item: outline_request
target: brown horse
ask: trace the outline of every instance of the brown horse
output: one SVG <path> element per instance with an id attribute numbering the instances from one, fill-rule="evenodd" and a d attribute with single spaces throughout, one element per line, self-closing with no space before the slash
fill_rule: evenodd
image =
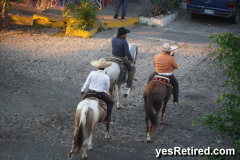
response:
<path id="1" fill-rule="evenodd" d="M 155 130 L 157 126 L 157 122 L 158 114 L 161 108 L 162 108 L 162 112 L 160 120 L 161 125 L 163 122 L 163 113 L 164 115 L 166 105 L 172 93 L 172 89 L 171 87 L 167 87 L 166 84 L 163 83 L 157 80 L 153 80 L 149 82 L 145 89 L 144 94 L 144 107 L 146 115 L 145 119 L 146 121 L 146 132 L 148 132 L 147 137 L 147 141 L 150 141 L 151 139 L 150 134 L 152 129 L 153 131 Z M 150 130 L 149 128 L 148 121 L 150 118 Z"/>

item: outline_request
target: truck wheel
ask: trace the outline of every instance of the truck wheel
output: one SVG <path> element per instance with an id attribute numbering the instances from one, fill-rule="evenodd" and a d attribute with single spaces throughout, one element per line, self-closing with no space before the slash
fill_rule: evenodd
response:
<path id="1" fill-rule="evenodd" d="M 191 18 L 197 18 L 198 15 L 195 13 L 191 13 Z"/>
<path id="2" fill-rule="evenodd" d="M 237 24 L 239 20 L 239 8 L 238 8 L 235 15 L 234 16 L 230 18 L 230 20 L 233 24 Z"/>

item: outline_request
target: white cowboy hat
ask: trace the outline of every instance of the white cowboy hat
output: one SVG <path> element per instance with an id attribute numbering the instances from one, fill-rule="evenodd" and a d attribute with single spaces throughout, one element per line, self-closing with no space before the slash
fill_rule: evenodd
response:
<path id="1" fill-rule="evenodd" d="M 101 60 L 94 60 L 90 62 L 92 66 L 99 68 L 106 68 L 112 65 L 113 64 L 109 62 L 105 62 L 107 61 L 103 58 L 99 59 Z"/>
<path id="2" fill-rule="evenodd" d="M 159 49 L 163 52 L 169 52 L 174 50 L 178 48 L 178 46 L 172 45 L 174 46 L 170 46 L 169 43 L 164 43 L 161 49 Z"/>

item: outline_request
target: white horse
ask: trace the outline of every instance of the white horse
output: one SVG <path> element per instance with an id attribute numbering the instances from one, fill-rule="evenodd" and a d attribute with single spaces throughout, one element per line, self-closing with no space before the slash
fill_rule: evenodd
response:
<path id="1" fill-rule="evenodd" d="M 119 96 L 120 98 L 119 94 L 121 90 L 121 86 L 124 82 L 125 81 L 121 82 L 120 82 L 117 84 L 120 73 L 120 68 L 118 64 L 114 62 L 113 62 L 111 66 L 107 68 L 105 68 L 104 72 L 108 75 L 109 75 L 112 87 L 113 87 L 111 92 L 111 87 L 110 89 L 110 93 L 112 97 L 113 98 L 115 90 L 115 84 L 117 87 L 117 108 L 121 108 L 120 100 Z M 129 50 L 131 55 L 133 59 L 134 59 L 138 58 L 136 57 L 138 52 L 139 45 L 135 44 L 130 44 L 129 46 Z M 131 91 L 130 87 L 127 92 L 124 96 L 128 96 L 130 93 L 130 89 Z"/>
<path id="2" fill-rule="evenodd" d="M 107 110 L 103 109 L 103 107 L 99 105 L 99 103 L 97 99 L 92 98 L 90 99 L 86 99 L 80 102 L 77 107 L 75 118 L 75 125 L 74 136 L 72 142 L 72 148 L 68 156 L 68 159 L 71 159 L 73 157 L 73 153 L 79 153 L 80 150 L 83 145 L 83 150 L 82 159 L 88 158 L 87 157 L 86 150 L 92 150 L 92 139 L 93 131 L 98 123 L 101 123 L 105 118 L 107 114 Z M 109 123 L 106 124 L 106 129 L 105 138 L 109 138 Z M 87 134 L 85 142 L 83 144 L 84 132 L 85 128 L 87 130 Z M 74 150 L 77 148 L 76 152 Z"/>

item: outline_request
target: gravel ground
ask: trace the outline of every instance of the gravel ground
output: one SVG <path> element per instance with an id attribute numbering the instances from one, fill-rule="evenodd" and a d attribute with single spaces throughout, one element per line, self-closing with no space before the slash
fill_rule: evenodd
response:
<path id="1" fill-rule="evenodd" d="M 6 33 L 1 33 L 0 53 L 0 144 L 0 159 L 23 159 L 27 160 L 48 159 L 65 159 L 71 147 L 71 141 L 74 129 L 74 118 L 76 107 L 80 100 L 80 89 L 90 71 L 96 69 L 89 64 L 91 60 L 110 57 L 111 51 L 111 39 L 116 33 L 116 29 L 108 29 L 96 34 L 94 38 L 88 39 L 69 37 L 53 37 L 49 36 L 57 29 L 32 30 L 31 31 L 13 30 Z M 193 126 L 192 121 L 203 114 L 215 112 L 219 107 L 215 100 L 226 90 L 217 87 L 226 79 L 217 66 L 213 68 L 213 59 L 206 55 L 218 47 L 215 46 L 208 51 L 206 43 L 198 43 L 202 37 L 197 38 L 191 43 L 185 43 L 182 48 L 177 49 L 175 57 L 180 69 L 174 71 L 180 85 L 180 106 L 173 106 L 171 98 L 164 114 L 164 122 L 153 135 L 150 143 L 146 143 L 145 122 L 145 116 L 142 96 L 149 76 L 154 70 L 152 63 L 153 56 L 159 52 L 159 46 L 166 42 L 173 44 L 178 37 L 173 35 L 167 39 L 156 38 L 138 34 L 138 30 L 145 30 L 147 26 L 129 27 L 133 33 L 128 35 L 128 43 L 135 43 L 140 44 L 138 60 L 136 65 L 137 69 L 134 84 L 130 98 L 126 102 L 130 103 L 123 109 L 117 110 L 115 105 L 112 117 L 114 124 L 110 128 L 110 140 L 104 140 L 105 127 L 102 123 L 98 125 L 93 138 L 94 151 L 88 153 L 89 159 L 99 160 L 114 159 L 118 160 L 127 159 L 152 160 L 156 155 L 156 148 L 171 148 L 178 146 L 183 148 L 192 147 L 196 148 L 217 147 L 227 148 L 232 147 L 229 139 L 215 142 L 215 135 L 206 127 L 202 127 L 200 122 Z M 189 160 L 198 157 L 164 157 L 161 159 L 178 159 Z M 182 39 L 175 42 L 181 44 L 186 40 Z M 79 159 L 81 154 L 75 155 L 74 159 Z"/>

